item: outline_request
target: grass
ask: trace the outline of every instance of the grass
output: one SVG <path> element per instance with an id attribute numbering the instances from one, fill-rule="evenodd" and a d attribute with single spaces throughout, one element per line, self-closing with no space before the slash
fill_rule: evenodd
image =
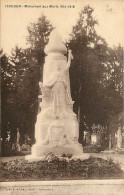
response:
<path id="1" fill-rule="evenodd" d="M 52 155 L 52 158 L 50 157 L 43 161 L 33 162 L 29 162 L 22 157 L 20 160 L 16 159 L 17 160 L 12 160 L 8 162 L 1 162 L 0 165 L 0 180 L 1 182 L 14 181 L 29 181 L 33 180 L 37 181 L 44 180 L 74 180 L 79 179 L 77 180 L 88 179 L 117 179 L 124 178 L 124 173 L 121 169 L 119 164 L 118 163 L 114 163 L 112 159 L 104 160 L 100 158 L 92 157 L 89 158 L 82 161 L 83 160 L 74 160 L 67 158 L 62 158 L 54 157 L 54 159 Z"/>
<path id="2" fill-rule="evenodd" d="M 91 145 L 89 146 L 83 147 L 83 152 L 86 153 L 98 153 L 105 150 L 106 149 L 100 146 L 95 145 Z"/>

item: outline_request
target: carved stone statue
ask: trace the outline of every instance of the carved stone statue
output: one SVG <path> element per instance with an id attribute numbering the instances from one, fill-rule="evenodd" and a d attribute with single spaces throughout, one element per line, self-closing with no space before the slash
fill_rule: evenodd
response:
<path id="1" fill-rule="evenodd" d="M 60 36 L 55 29 L 53 30 L 50 36 L 49 42 L 45 49 L 46 56 L 45 61 L 43 75 L 43 83 L 39 81 L 39 85 L 41 89 L 42 93 L 41 111 L 37 117 L 37 121 L 35 127 L 35 136 L 36 142 L 32 148 L 32 157 L 42 157 L 47 153 L 51 152 L 57 155 L 66 154 L 71 154 L 75 156 L 81 155 L 83 152 L 82 146 L 78 143 L 79 131 L 77 119 L 75 114 L 73 111 L 73 102 L 71 96 L 70 88 L 69 69 L 71 62 L 73 58 L 71 51 L 68 52 L 68 62 L 65 54 L 67 53 L 67 49 Z"/>

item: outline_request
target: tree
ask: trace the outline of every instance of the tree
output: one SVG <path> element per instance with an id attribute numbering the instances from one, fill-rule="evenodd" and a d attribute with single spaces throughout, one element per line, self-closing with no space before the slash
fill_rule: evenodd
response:
<path id="1" fill-rule="evenodd" d="M 45 55 L 44 50 L 45 47 L 48 42 L 49 38 L 49 36 L 50 32 L 54 29 L 53 28 L 50 22 L 50 21 L 47 20 L 45 15 L 42 15 L 38 20 L 36 23 L 31 23 L 30 26 L 27 27 L 29 36 L 28 34 L 27 39 L 27 43 L 29 43 L 30 44 L 31 54 L 37 61 L 37 63 L 38 63 L 40 67 L 39 72 L 41 73 L 40 77 L 41 77 L 40 79 L 42 79 L 43 66 L 44 62 Z"/>
<path id="2" fill-rule="evenodd" d="M 45 55 L 44 52 L 45 45 L 47 44 L 49 35 L 53 27 L 43 14 L 36 23 L 31 23 L 28 27 L 28 31 L 29 35 L 27 37 L 27 43 L 30 44 L 28 49 L 24 49 L 16 47 L 12 50 L 12 54 L 9 58 L 10 64 L 13 64 L 13 66 L 8 64 L 8 60 L 4 55 L 2 58 L 2 67 L 6 68 L 10 72 L 11 78 L 7 77 L 7 79 L 4 78 L 6 74 L 6 70 L 3 71 L 2 76 L 3 80 L 4 80 L 2 88 L 3 92 L 3 96 L 6 96 L 1 100 L 4 101 L 7 109 L 1 109 L 5 110 L 4 115 L 5 121 L 4 119 L 3 124 L 8 124 L 5 122 L 10 121 L 10 127 L 11 133 L 13 130 L 13 137 L 17 136 L 16 135 L 16 129 L 19 128 L 22 138 L 26 134 L 24 133 L 29 132 L 33 139 L 34 135 L 34 131 L 37 113 L 38 111 L 38 104 L 39 86 L 39 82 L 42 78 L 42 73 Z M 7 126 L 5 129 L 3 126 L 2 130 L 4 134 L 7 130 Z M 10 102 L 10 98 L 12 103 L 8 102 L 8 97 L 11 93 L 11 98 L 9 97 Z M 9 82 L 9 89 L 7 83 L 5 82 Z M 10 85 L 11 88 L 9 92 Z"/>
<path id="3" fill-rule="evenodd" d="M 108 94 L 106 93 L 107 89 L 106 81 L 108 76 L 112 77 L 112 69 L 115 63 L 115 59 L 113 55 L 112 56 L 113 49 L 109 48 L 105 40 L 96 33 L 95 27 L 98 23 L 93 17 L 93 10 L 90 6 L 86 6 L 80 13 L 77 23 L 73 28 L 70 41 L 68 43 L 69 48 L 73 50 L 72 51 L 74 58 L 70 71 L 71 78 L 71 82 L 72 96 L 75 101 L 74 107 L 76 114 L 77 112 L 80 128 L 80 137 L 79 141 L 82 142 L 84 123 L 85 123 L 89 126 L 91 126 L 93 122 L 100 123 L 105 126 L 106 124 L 109 113 L 111 115 L 112 108 L 111 107 L 110 101 L 106 102 L 109 98 L 110 93 Z M 110 106 L 109 112 L 106 108 Z M 110 68 L 109 63 L 112 67 Z M 115 80 L 112 81 L 115 83 Z M 115 91 L 112 92 L 116 93 Z M 116 99 L 119 100 L 119 98 Z M 111 96 L 112 98 L 112 93 Z"/>
<path id="4" fill-rule="evenodd" d="M 1 123 L 2 129 L 2 137 L 5 138 L 7 130 L 11 130 L 9 128 L 11 127 L 13 130 L 12 119 L 12 114 L 11 105 L 13 101 L 13 93 L 15 89 L 14 82 L 15 70 L 15 66 L 11 61 L 9 57 L 1 51 L 1 113 L 2 125 Z"/>
<path id="5" fill-rule="evenodd" d="M 123 104 L 123 48 L 120 46 L 114 48 L 113 49 L 109 48 L 108 64 L 106 64 L 106 68 L 105 77 L 103 80 L 104 85 L 104 89 L 106 110 L 108 114 L 108 120 L 109 120 L 120 112 L 122 112 Z"/>

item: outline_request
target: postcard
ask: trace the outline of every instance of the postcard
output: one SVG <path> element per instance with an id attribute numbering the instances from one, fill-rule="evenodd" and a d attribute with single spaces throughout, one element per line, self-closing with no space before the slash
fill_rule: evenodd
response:
<path id="1" fill-rule="evenodd" d="M 122 0 L 16 0 L 1 0 L 1 50 L 0 52 L 1 64 L 1 143 L 0 182 L 1 194 L 31 194 L 56 195 L 60 194 L 95 195 L 113 194 L 124 195 L 124 126 L 123 121 L 124 117 L 123 102 L 123 58 L 124 36 L 124 5 Z"/>

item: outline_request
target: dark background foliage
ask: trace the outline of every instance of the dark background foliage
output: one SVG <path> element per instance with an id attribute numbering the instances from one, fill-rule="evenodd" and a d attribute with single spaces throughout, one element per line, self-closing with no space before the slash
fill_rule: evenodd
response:
<path id="1" fill-rule="evenodd" d="M 122 86 L 123 86 L 122 80 L 123 74 L 123 48 L 119 45 L 113 48 L 109 47 L 104 39 L 97 34 L 95 27 L 99 23 L 93 17 L 93 10 L 90 6 L 86 6 L 80 13 L 76 24 L 73 28 L 69 41 L 66 43 L 67 47 L 71 49 L 74 57 L 70 70 L 70 75 L 72 99 L 75 101 L 74 106 L 74 110 L 77 115 L 80 126 L 80 137 L 79 141 L 81 142 L 84 128 L 86 123 L 89 128 L 94 123 L 99 123 L 105 126 L 109 126 L 109 123 L 112 118 L 119 113 L 122 112 L 123 106 Z M 19 128 L 21 134 L 22 142 L 25 133 L 29 133 L 34 142 L 34 133 L 36 118 L 39 109 L 38 107 L 39 99 L 38 101 L 39 89 L 39 81 L 42 80 L 43 67 L 45 56 L 44 50 L 45 46 L 48 42 L 50 32 L 53 30 L 53 27 L 43 14 L 37 21 L 36 23 L 32 23 L 27 27 L 28 32 L 27 43 L 31 45 L 26 49 L 15 47 L 12 51 L 11 56 L 8 56 L 1 50 L 1 91 L 2 111 L 1 115 L 2 119 L 2 137 L 5 139 L 7 131 L 11 131 L 11 137 L 14 141 L 16 137 L 16 129 Z"/>

